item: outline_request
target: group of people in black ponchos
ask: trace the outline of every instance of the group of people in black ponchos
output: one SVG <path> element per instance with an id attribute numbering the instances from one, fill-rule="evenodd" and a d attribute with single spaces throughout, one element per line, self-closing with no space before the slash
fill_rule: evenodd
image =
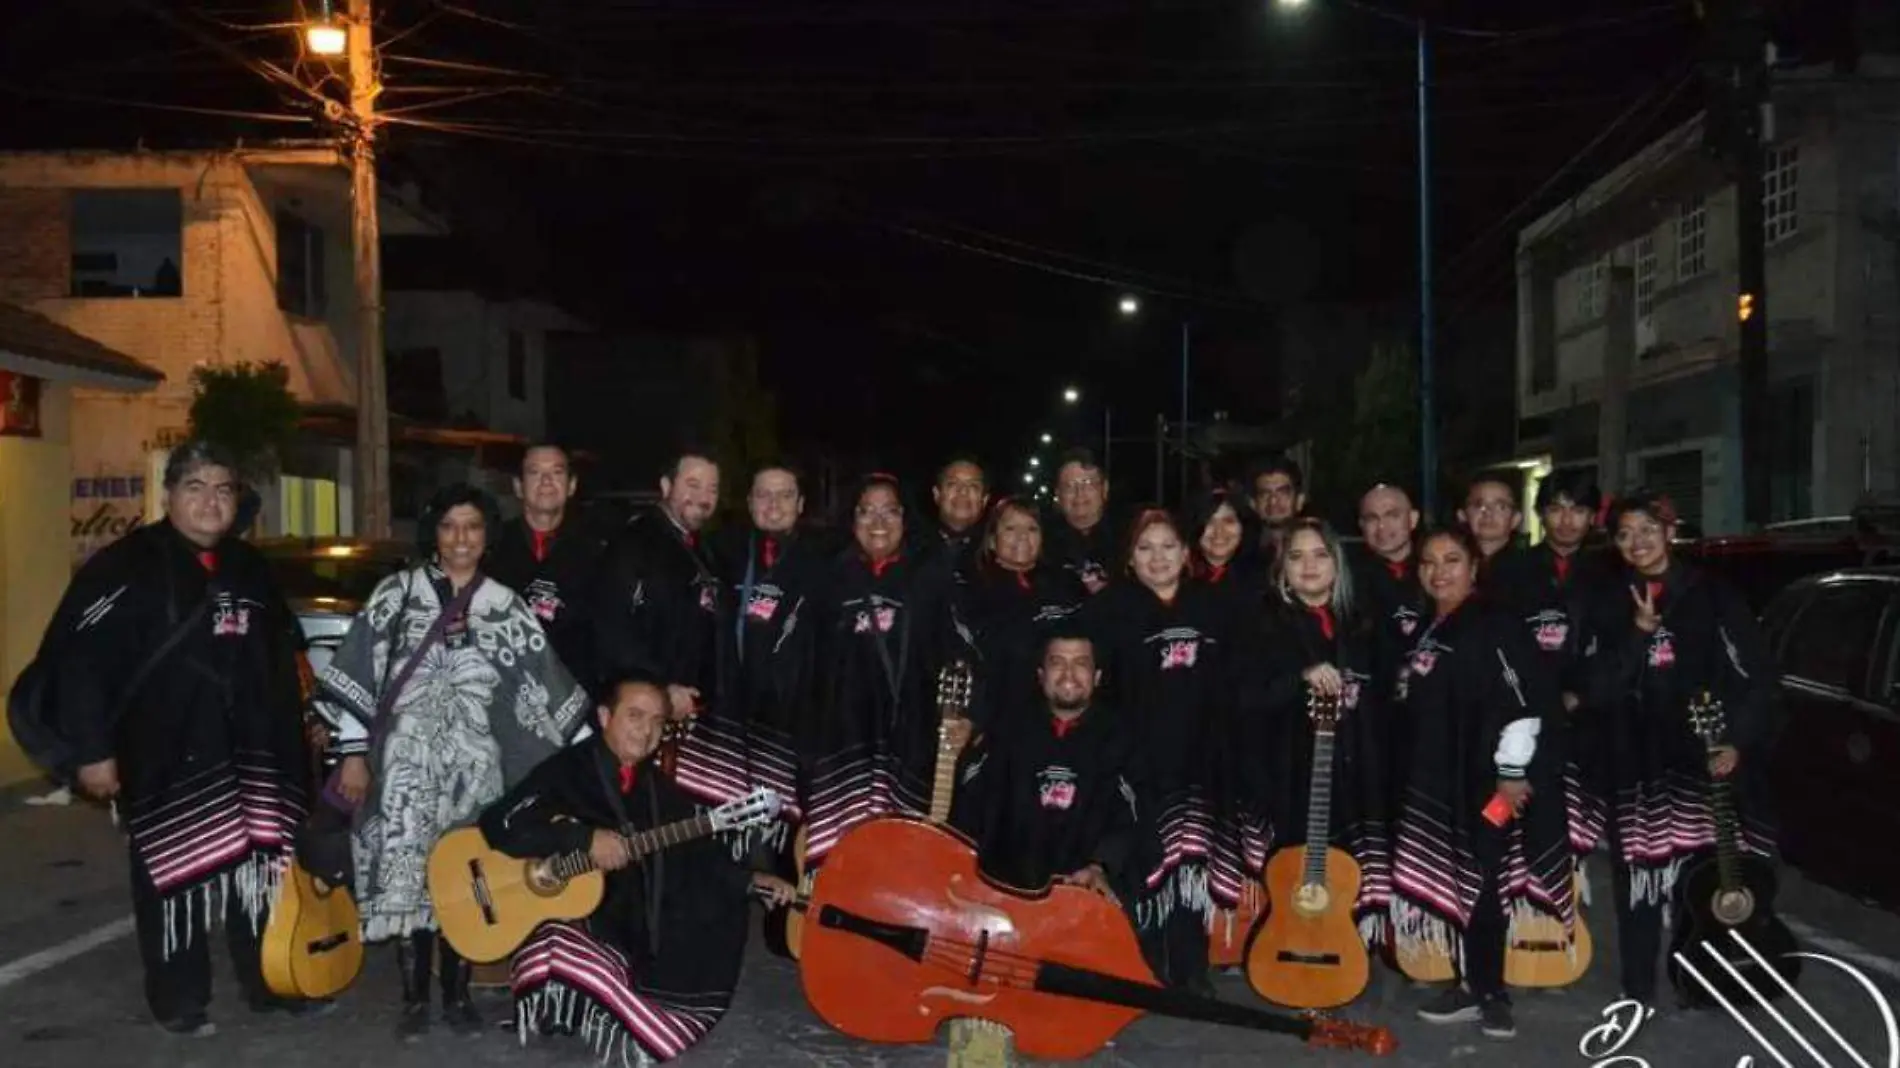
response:
<path id="1" fill-rule="evenodd" d="M 1314 746 L 1308 703 L 1320 696 L 1338 705 L 1330 836 L 1363 870 L 1354 916 L 1368 946 L 1451 956 L 1460 979 L 1419 1011 L 1433 1022 L 1478 1021 L 1494 1037 L 1515 1033 L 1502 975 L 1507 925 L 1534 912 L 1574 923 L 1576 859 L 1606 840 L 1613 862 L 1621 979 L 1628 996 L 1654 1001 L 1661 916 L 1686 859 L 1710 846 L 1709 776 L 1741 774 L 1751 847 L 1769 848 L 1750 773 L 1772 732 L 1775 674 L 1753 620 L 1733 590 L 1672 557 L 1669 502 L 1637 493 L 1606 510 L 1613 549 L 1589 544 L 1603 507 L 1593 487 L 1560 477 L 1546 481 L 1535 505 L 1548 535 L 1534 548 L 1515 547 L 1522 516 L 1509 480 L 1474 481 L 1452 528 L 1424 532 L 1404 490 L 1376 485 L 1359 502 L 1361 544 L 1347 547 L 1326 523 L 1301 517 L 1297 468 L 1275 464 L 1243 492 L 1209 491 L 1184 513 L 1144 508 L 1125 527 L 1107 520 L 1107 474 L 1084 452 L 1059 463 L 1053 513 L 1023 498 L 990 499 L 979 465 L 958 459 L 938 473 L 934 530 L 889 474 L 864 477 L 832 542 L 806 530 L 797 472 L 775 465 L 751 473 L 745 522 L 709 531 L 722 473 L 703 453 L 683 453 L 661 478 L 661 501 L 616 531 L 590 531 L 568 508 L 576 484 L 560 449 L 538 445 L 523 462 L 523 516 L 500 526 L 473 490 L 441 499 L 431 562 L 379 588 L 323 683 L 328 703 L 384 725 L 339 723 L 342 787 L 392 821 L 456 752 L 485 767 L 479 819 L 493 846 L 528 857 L 585 847 L 610 874 L 607 901 L 588 921 L 546 926 L 513 959 L 521 1031 L 579 1031 L 605 1050 L 666 1060 L 702 1037 L 728 1006 L 742 955 L 728 936 L 701 942 L 681 932 L 741 930 L 748 894 L 782 907 L 793 897 L 790 853 L 820 879 L 827 851 L 864 819 L 930 810 L 939 737 L 938 678 L 953 663 L 974 670 L 970 739 L 957 770 L 951 814 L 994 877 L 1029 886 L 1060 878 L 1111 896 L 1126 910 L 1161 981 L 1207 992 L 1209 932 L 1235 921 L 1274 849 L 1304 844 Z M 783 793 L 800 847 L 781 833 L 736 833 L 633 865 L 608 828 L 647 829 L 761 786 Z M 448 733 L 411 743 L 408 766 L 382 762 L 418 703 L 402 695 L 402 658 L 423 655 Z M 490 732 L 518 721 L 537 741 L 570 740 L 535 770 L 487 754 Z M 105 561 L 76 586 L 60 625 L 82 633 L 112 605 Z M 1686 703 L 1704 690 L 1724 701 L 1734 735 L 1711 755 L 1687 726 Z M 406 1035 L 426 1024 L 427 963 L 404 981 Z M 429 929 L 427 902 L 406 902 L 393 934 Z M 666 772 L 655 756 L 666 723 L 686 727 Z M 470 682 L 509 679 L 509 700 L 474 701 Z M 445 614 L 449 641 L 429 651 L 431 616 Z M 593 716 L 570 714 L 575 684 L 592 694 Z M 212 492 L 180 474 L 181 494 Z"/>

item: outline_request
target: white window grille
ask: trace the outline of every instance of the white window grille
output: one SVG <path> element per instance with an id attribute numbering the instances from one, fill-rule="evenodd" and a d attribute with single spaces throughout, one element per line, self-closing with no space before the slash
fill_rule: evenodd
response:
<path id="1" fill-rule="evenodd" d="M 1705 200 L 1700 198 L 1679 206 L 1677 225 L 1677 277 L 1679 281 L 1696 277 L 1707 271 L 1707 208 Z"/>
<path id="2" fill-rule="evenodd" d="M 1799 160 L 1798 146 L 1792 144 L 1771 148 L 1765 153 L 1763 181 L 1763 221 L 1765 242 L 1772 244 L 1798 233 Z"/>

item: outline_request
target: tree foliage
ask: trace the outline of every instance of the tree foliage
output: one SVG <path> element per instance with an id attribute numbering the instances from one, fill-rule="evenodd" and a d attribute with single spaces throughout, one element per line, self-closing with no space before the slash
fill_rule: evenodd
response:
<path id="1" fill-rule="evenodd" d="M 1315 436 L 1314 457 L 1324 468 L 1315 473 L 1322 493 L 1336 504 L 1342 519 L 1364 489 L 1382 480 L 1410 486 L 1418 480 L 1419 395 L 1415 360 L 1409 347 L 1398 344 L 1375 345 L 1369 361 L 1353 382 L 1350 418 L 1329 420 Z"/>
<path id="2" fill-rule="evenodd" d="M 776 399 L 759 381 L 757 351 L 750 339 L 725 347 L 718 362 L 712 420 L 707 439 L 721 470 L 721 495 L 727 505 L 741 505 L 749 488 L 749 476 L 758 466 L 778 459 L 778 432 Z"/>
<path id="3" fill-rule="evenodd" d="M 275 475 L 296 434 L 300 406 L 289 388 L 289 370 L 280 362 L 257 364 L 243 362 L 229 365 L 198 367 L 192 374 L 193 400 L 188 414 L 191 435 L 220 445 L 236 456 L 243 477 L 256 482 Z"/>

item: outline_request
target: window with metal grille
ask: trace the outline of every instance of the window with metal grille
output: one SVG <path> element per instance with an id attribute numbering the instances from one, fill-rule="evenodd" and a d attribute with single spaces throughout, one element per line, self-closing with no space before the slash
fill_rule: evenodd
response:
<path id="1" fill-rule="evenodd" d="M 1678 210 L 1677 229 L 1677 279 L 1681 281 L 1700 276 L 1707 268 L 1706 254 L 1707 238 L 1707 213 L 1705 200 L 1698 198 L 1680 206 Z"/>
<path id="2" fill-rule="evenodd" d="M 1601 316 L 1604 311 L 1605 291 L 1609 258 L 1607 254 L 1580 269 L 1578 273 L 1578 296 L 1577 315 L 1579 320 L 1588 321 Z"/>
<path id="3" fill-rule="evenodd" d="M 1634 255 L 1635 309 L 1638 317 L 1647 317 L 1652 312 L 1657 284 L 1657 259 L 1654 233 L 1649 233 L 1636 240 Z"/>
<path id="4" fill-rule="evenodd" d="M 1795 234 L 1798 230 L 1799 153 L 1796 144 L 1773 147 L 1765 153 L 1763 180 L 1763 214 L 1764 236 L 1767 243 L 1772 244 Z"/>

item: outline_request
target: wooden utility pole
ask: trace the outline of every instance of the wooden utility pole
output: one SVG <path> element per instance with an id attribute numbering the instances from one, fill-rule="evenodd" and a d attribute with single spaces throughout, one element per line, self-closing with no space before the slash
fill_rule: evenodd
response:
<path id="1" fill-rule="evenodd" d="M 361 538 L 384 539 L 390 537 L 389 440 L 384 361 L 383 296 L 380 261 L 380 232 L 375 151 L 375 102 L 380 90 L 374 59 L 372 0 L 348 0 L 348 60 L 351 108 L 352 236 L 355 288 L 358 307 L 357 354 L 357 421 L 354 490 L 355 534 Z"/>

